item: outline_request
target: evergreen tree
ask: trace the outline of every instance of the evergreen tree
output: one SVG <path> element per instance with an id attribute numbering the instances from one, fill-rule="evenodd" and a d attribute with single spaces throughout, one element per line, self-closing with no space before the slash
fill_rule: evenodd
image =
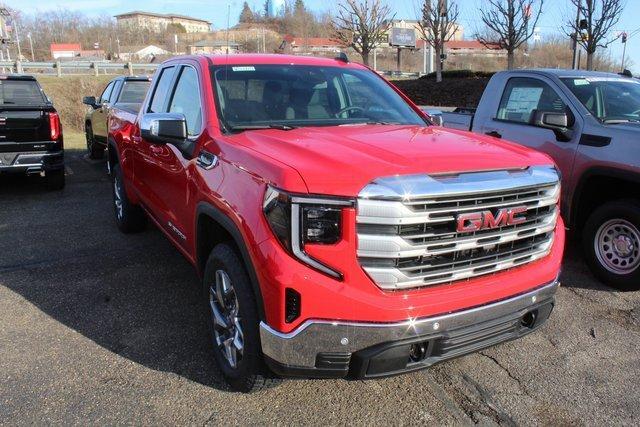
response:
<path id="1" fill-rule="evenodd" d="M 239 18 L 239 22 L 242 23 L 249 23 L 254 21 L 254 14 L 249 5 L 247 1 L 245 1 Z"/>

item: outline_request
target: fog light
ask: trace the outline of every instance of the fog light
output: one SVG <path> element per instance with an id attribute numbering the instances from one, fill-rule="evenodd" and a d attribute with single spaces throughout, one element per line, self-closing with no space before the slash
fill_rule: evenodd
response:
<path id="1" fill-rule="evenodd" d="M 419 362 L 425 359 L 427 354 L 427 350 L 428 342 L 422 342 L 416 343 L 411 345 L 409 353 L 410 361 L 416 363 L 414 362 Z"/>

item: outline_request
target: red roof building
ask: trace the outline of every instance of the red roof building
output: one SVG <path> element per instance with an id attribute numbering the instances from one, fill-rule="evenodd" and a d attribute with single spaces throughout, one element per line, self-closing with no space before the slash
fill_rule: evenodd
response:
<path id="1" fill-rule="evenodd" d="M 80 55 L 82 49 L 81 44 L 77 43 L 52 43 L 50 46 L 50 51 L 52 59 L 68 58 L 72 58 Z"/>
<path id="2" fill-rule="evenodd" d="M 493 56 L 497 57 L 506 55 L 506 51 L 500 47 L 500 45 L 496 43 L 483 43 L 477 40 L 452 40 L 445 43 L 445 51 L 447 55 L 454 56 L 458 55 L 477 56 L 486 56 L 490 57 Z M 424 48 L 426 42 L 420 38 L 417 42 L 417 48 Z"/>

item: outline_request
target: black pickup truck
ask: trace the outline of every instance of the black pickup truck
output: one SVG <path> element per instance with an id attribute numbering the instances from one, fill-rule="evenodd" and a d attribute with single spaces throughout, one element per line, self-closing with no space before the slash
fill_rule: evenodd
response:
<path id="1" fill-rule="evenodd" d="M 150 85 L 150 77 L 144 76 L 120 76 L 110 81 L 98 99 L 94 96 L 87 96 L 83 98 L 83 103 L 91 107 L 87 113 L 85 119 L 85 130 L 87 145 L 87 149 L 91 158 L 96 159 L 102 158 L 107 144 L 107 122 L 110 109 L 117 104 L 122 109 L 130 109 L 137 112 L 146 95 L 148 89 Z"/>
<path id="2" fill-rule="evenodd" d="M 44 93 L 40 85 L 33 76 L 21 75 L 0 75 L 0 175 L 11 173 L 42 176 L 47 187 L 53 190 L 63 189 L 65 183 L 62 128 L 59 116 L 52 103 Z"/>

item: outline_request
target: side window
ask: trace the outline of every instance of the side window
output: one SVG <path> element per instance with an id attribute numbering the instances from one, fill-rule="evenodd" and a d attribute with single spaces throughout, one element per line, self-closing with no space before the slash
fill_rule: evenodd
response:
<path id="1" fill-rule="evenodd" d="M 163 69 L 158 77 L 158 81 L 155 87 L 153 95 L 148 112 L 155 113 L 163 112 L 165 102 L 167 98 L 174 73 L 175 67 L 171 66 Z"/>
<path id="2" fill-rule="evenodd" d="M 202 124 L 202 112 L 199 89 L 199 81 L 197 73 L 195 69 L 186 65 L 182 70 L 176 84 L 170 104 L 169 108 L 169 112 L 183 114 L 186 119 L 187 129 L 189 136 L 193 136 L 197 135 L 201 132 Z"/>
<path id="3" fill-rule="evenodd" d="M 114 83 L 112 82 L 107 85 L 107 86 L 100 97 L 99 102 L 100 103 L 108 102 L 110 96 L 113 89 Z"/>
<path id="4" fill-rule="evenodd" d="M 557 112 L 563 112 L 567 111 L 567 106 L 562 100 L 555 90 L 546 83 L 540 80 L 531 78 L 513 78 L 508 81 L 503 94 L 497 114 L 497 119 L 526 124 L 532 124 L 533 119 L 536 111 Z"/>
<path id="5" fill-rule="evenodd" d="M 109 103 L 113 103 L 117 102 L 117 98 L 119 95 L 123 82 L 122 80 L 118 80 L 115 84 L 109 98 Z"/>

